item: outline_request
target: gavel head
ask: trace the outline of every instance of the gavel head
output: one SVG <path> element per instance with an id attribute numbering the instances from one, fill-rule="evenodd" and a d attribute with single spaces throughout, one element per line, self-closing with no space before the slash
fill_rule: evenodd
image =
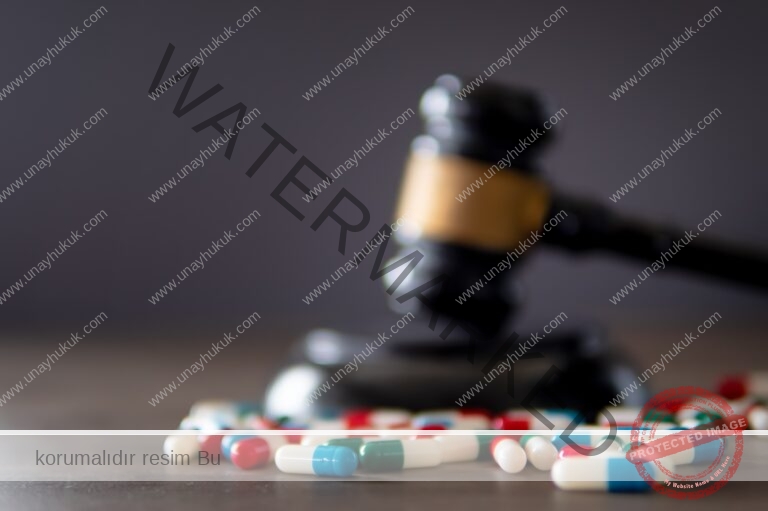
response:
<path id="1" fill-rule="evenodd" d="M 547 218 L 551 201 L 549 187 L 537 177 L 536 159 L 553 134 L 545 126 L 550 117 L 540 97 L 530 91 L 487 83 L 473 86 L 453 75 L 443 75 L 421 96 L 420 113 L 424 121 L 425 134 L 414 139 L 407 164 L 396 216 L 403 219 L 404 225 L 396 234 L 401 250 L 396 260 L 418 249 L 425 257 L 407 278 L 417 285 L 444 275 L 449 277 L 428 292 L 431 310 L 460 320 L 487 335 L 495 335 L 518 301 L 511 296 L 509 279 L 513 270 L 499 266 L 501 260 L 516 261 L 521 257 L 514 252 Z M 470 295 L 465 292 L 479 281 L 484 284 Z M 462 294 L 467 299 L 459 304 Z"/>

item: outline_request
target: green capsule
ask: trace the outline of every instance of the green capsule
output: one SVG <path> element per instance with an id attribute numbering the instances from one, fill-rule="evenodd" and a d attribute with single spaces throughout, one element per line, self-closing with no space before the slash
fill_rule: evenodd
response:
<path id="1" fill-rule="evenodd" d="M 403 469 L 404 459 L 404 450 L 402 441 L 398 440 L 382 440 L 380 441 L 373 441 L 365 443 L 359 450 L 361 468 L 366 471 L 375 472 L 399 471 Z"/>

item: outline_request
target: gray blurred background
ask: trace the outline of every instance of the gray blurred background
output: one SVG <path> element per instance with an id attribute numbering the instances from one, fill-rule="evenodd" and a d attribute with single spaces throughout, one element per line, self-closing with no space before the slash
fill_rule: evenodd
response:
<path id="1" fill-rule="evenodd" d="M 765 40 L 760 38 L 768 13 L 766 2 L 458 1 L 406 0 L 402 2 L 210 1 L 61 2 L 8 0 L 0 17 L 1 87 L 103 4 L 110 12 L 0 104 L 0 190 L 5 188 L 74 128 L 102 107 L 110 114 L 0 207 L 0 291 L 12 284 L 74 230 L 103 208 L 110 217 L 0 308 L 0 325 L 8 332 L 77 328 L 105 310 L 111 331 L 150 337 L 162 332 L 230 331 L 254 310 L 262 315 L 264 329 L 295 332 L 321 325 L 344 327 L 386 311 L 381 285 L 368 280 L 369 264 L 345 277 L 309 307 L 301 299 L 350 257 L 337 253 L 338 229 L 325 224 L 317 233 L 308 227 L 343 185 L 371 210 L 370 227 L 347 241 L 350 251 L 359 247 L 392 215 L 409 143 L 422 130 L 418 119 L 410 120 L 310 206 L 295 193 L 285 194 L 308 217 L 301 223 L 269 196 L 301 154 L 329 172 L 404 110 L 417 107 L 420 94 L 443 72 L 477 75 L 561 5 L 569 12 L 495 75 L 493 80 L 532 87 L 546 94 L 569 113 L 543 162 L 548 177 L 560 189 L 609 203 L 621 212 L 690 229 L 716 209 L 724 215 L 705 235 L 768 249 L 766 185 L 762 151 L 767 129 L 763 115 Z M 765 296 L 664 269 L 615 307 L 607 299 L 643 269 L 639 264 L 608 258 L 571 259 L 558 252 L 536 251 L 521 276 L 528 297 L 522 320 L 547 319 L 564 310 L 570 317 L 612 325 L 665 322 L 690 317 L 690 329 L 717 311 L 730 321 L 764 327 Z M 152 102 L 146 94 L 168 43 L 176 46 L 166 77 L 256 4 L 262 13 L 209 56 L 199 71 L 190 98 L 219 82 L 225 89 L 182 119 L 172 114 L 183 83 Z M 222 149 L 155 205 L 146 198 L 218 136 L 211 128 L 196 134 L 190 127 L 240 101 L 263 114 L 241 134 L 230 161 Z M 614 191 L 715 107 L 724 115 L 616 205 L 607 200 Z M 146 299 L 255 208 L 263 217 L 156 306 Z M 618 102 L 607 95 L 717 4 L 723 12 Z M 310 102 L 300 96 L 409 4 L 415 13 Z M 299 149 L 295 156 L 279 148 L 251 180 L 244 173 L 271 140 L 259 126 L 266 121 Z"/>

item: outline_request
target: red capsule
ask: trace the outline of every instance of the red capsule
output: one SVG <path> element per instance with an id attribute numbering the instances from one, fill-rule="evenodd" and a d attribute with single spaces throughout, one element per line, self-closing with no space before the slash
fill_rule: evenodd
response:
<path id="1" fill-rule="evenodd" d="M 271 447 L 264 438 L 250 438 L 238 441 L 232 446 L 230 457 L 233 464 L 242 469 L 250 469 L 265 465 L 270 461 Z"/>
<path id="2" fill-rule="evenodd" d="M 348 429 L 371 429 L 372 425 L 370 422 L 371 410 L 367 409 L 358 409 L 356 410 L 351 410 L 344 414 L 343 418 L 345 421 Z"/>
<path id="3" fill-rule="evenodd" d="M 748 387 L 746 379 L 742 376 L 738 375 L 732 375 L 724 378 L 719 382 L 718 389 L 719 394 L 730 400 L 737 400 L 746 396 L 748 392 Z"/>
<path id="4" fill-rule="evenodd" d="M 222 454 L 221 447 L 221 442 L 224 437 L 221 435 L 198 435 L 198 440 L 200 451 L 205 451 L 212 455 Z"/>
<path id="5" fill-rule="evenodd" d="M 499 416 L 493 420 L 493 429 L 500 430 L 526 430 L 530 429 L 530 419 L 523 417 Z"/>

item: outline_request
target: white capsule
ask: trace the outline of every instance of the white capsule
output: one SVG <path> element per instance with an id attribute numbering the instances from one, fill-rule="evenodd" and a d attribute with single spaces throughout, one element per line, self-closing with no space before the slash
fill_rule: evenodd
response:
<path id="1" fill-rule="evenodd" d="M 442 461 L 442 456 L 439 444 L 434 439 L 421 439 L 417 440 L 403 440 L 404 454 L 403 469 L 413 468 L 432 467 L 440 465 Z"/>
<path id="2" fill-rule="evenodd" d="M 347 423 L 342 419 L 309 419 L 308 424 L 309 428 L 315 430 L 342 430 L 347 429 Z"/>
<path id="3" fill-rule="evenodd" d="M 372 439 L 373 440 L 411 440 L 416 439 L 421 436 L 425 436 L 428 434 L 426 431 L 424 435 L 407 436 L 402 433 L 398 432 L 398 430 L 392 430 L 392 433 L 383 433 Z"/>
<path id="4" fill-rule="evenodd" d="M 480 436 L 476 435 L 466 435 L 454 436 L 441 435 L 434 438 L 440 446 L 442 463 L 449 463 L 470 461 L 474 461 L 480 459 L 488 459 L 490 454 L 489 445 L 493 438 L 492 436 L 484 435 Z"/>
<path id="5" fill-rule="evenodd" d="M 449 429 L 458 430 L 486 430 L 491 428 L 491 421 L 487 417 L 480 415 L 465 415 L 456 418 L 451 425 Z"/>
<path id="6" fill-rule="evenodd" d="M 747 413 L 747 418 L 750 429 L 757 430 L 764 430 L 768 429 L 768 408 L 759 405 L 754 407 Z"/>
<path id="7" fill-rule="evenodd" d="M 189 416 L 199 419 L 204 419 L 217 422 L 220 427 L 225 426 L 234 427 L 238 426 L 238 421 L 240 413 L 236 403 L 230 401 L 218 400 L 209 400 L 207 401 L 200 401 L 194 404 L 190 409 Z"/>
<path id="8" fill-rule="evenodd" d="M 167 437 L 164 442 L 163 447 L 163 452 L 166 454 L 186 454 L 190 456 L 190 459 L 197 459 L 199 452 L 199 444 L 196 435 L 185 435 L 175 434 Z"/>
<path id="9" fill-rule="evenodd" d="M 502 439 L 497 441 L 493 447 L 492 456 L 501 469 L 508 473 L 514 474 L 518 473 L 524 469 L 527 462 L 527 458 L 525 450 L 513 439 Z"/>
<path id="10" fill-rule="evenodd" d="M 411 413 L 406 410 L 396 409 L 389 409 L 384 408 L 373 410 L 369 416 L 369 420 L 374 429 L 386 429 L 401 424 L 409 422 L 411 419 Z"/>
<path id="11" fill-rule="evenodd" d="M 477 460 L 479 452 L 479 445 L 475 436 L 461 436 L 439 436 L 434 439 L 440 444 L 442 463 L 449 463 L 469 461 Z"/>
<path id="12" fill-rule="evenodd" d="M 557 459 L 558 451 L 554 445 L 543 437 L 537 436 L 531 437 L 523 437 L 521 444 L 524 448 L 528 459 L 534 467 L 540 470 L 550 470 Z"/>

